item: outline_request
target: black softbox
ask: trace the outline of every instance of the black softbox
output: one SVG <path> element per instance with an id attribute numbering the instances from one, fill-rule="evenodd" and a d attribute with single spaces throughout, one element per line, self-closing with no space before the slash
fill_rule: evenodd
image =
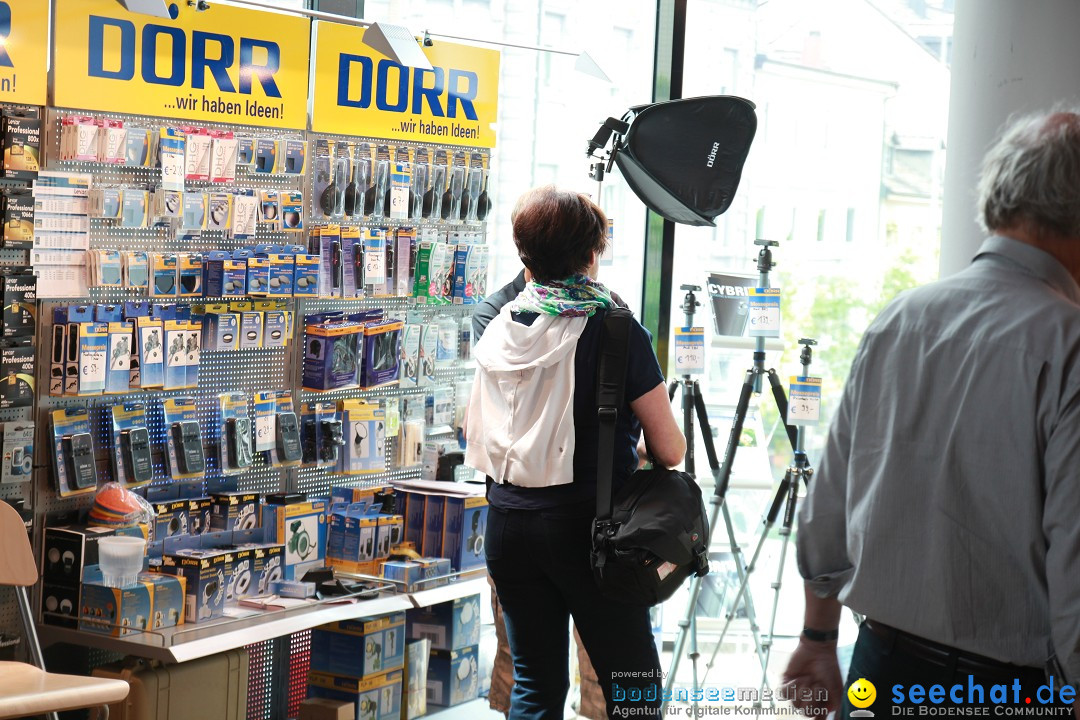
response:
<path id="1" fill-rule="evenodd" d="M 613 133 L 615 138 L 612 150 L 614 160 L 631 188 L 645 205 L 666 219 L 678 223 L 697 226 L 714 226 L 714 218 L 727 210 L 733 200 L 756 129 L 755 105 L 746 99 L 733 96 L 705 96 L 632 107 L 621 120 L 609 118 L 590 144 L 589 152 L 604 147 Z"/>

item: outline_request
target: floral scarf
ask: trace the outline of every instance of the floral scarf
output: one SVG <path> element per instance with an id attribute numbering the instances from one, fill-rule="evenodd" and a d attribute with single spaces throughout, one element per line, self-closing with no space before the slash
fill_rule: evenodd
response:
<path id="1" fill-rule="evenodd" d="M 567 317 L 592 316 L 598 308 L 609 308 L 615 305 L 607 288 L 603 285 L 585 275 L 576 275 L 565 279 L 542 284 L 535 281 L 528 282 L 525 288 L 511 304 L 511 312 L 524 312 Z"/>

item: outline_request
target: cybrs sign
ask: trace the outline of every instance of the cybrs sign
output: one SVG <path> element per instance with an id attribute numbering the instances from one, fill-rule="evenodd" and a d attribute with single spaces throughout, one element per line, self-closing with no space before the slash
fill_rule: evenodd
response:
<path id="1" fill-rule="evenodd" d="M 46 104 L 49 0 L 0 0 L 0 102 L 8 102 L 41 105 Z"/>
<path id="2" fill-rule="evenodd" d="M 113 0 L 56 0 L 57 17 L 64 19 L 54 27 L 56 52 L 55 101 L 57 106 L 170 116 L 195 121 L 218 121 L 288 128 L 306 127 L 310 24 L 305 18 L 260 12 L 214 3 L 202 12 L 179 0 L 168 4 L 173 19 L 161 19 L 128 12 Z"/>
<path id="3" fill-rule="evenodd" d="M 426 70 L 404 67 L 362 44 L 363 29 L 321 21 L 316 23 L 316 65 L 312 125 L 314 131 L 415 141 L 494 147 L 500 55 L 497 51 L 436 40 L 433 46 L 423 48 L 434 69 Z"/>

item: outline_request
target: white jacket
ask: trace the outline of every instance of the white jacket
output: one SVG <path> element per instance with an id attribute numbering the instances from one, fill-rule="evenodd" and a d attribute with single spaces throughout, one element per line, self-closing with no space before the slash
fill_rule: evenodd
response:
<path id="1" fill-rule="evenodd" d="M 473 352 L 478 366 L 468 409 L 468 440 L 465 463 L 498 482 L 527 487 L 540 487 L 572 483 L 575 433 L 573 411 L 576 348 L 588 318 L 540 315 L 531 326 L 513 321 L 508 303 L 491 322 Z"/>

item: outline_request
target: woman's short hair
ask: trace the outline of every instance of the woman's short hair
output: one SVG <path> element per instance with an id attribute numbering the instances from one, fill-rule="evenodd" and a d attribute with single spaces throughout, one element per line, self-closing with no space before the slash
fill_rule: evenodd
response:
<path id="1" fill-rule="evenodd" d="M 1080 237 L 1080 116 L 1074 111 L 1055 111 L 1025 116 L 1011 123 L 984 158 L 978 189 L 980 220 L 983 229 L 989 232 L 1022 224 L 1030 224 L 1035 232 L 1046 231 L 1068 237 Z"/>
<path id="2" fill-rule="evenodd" d="M 593 253 L 601 254 L 607 248 L 607 218 L 601 209 L 584 194 L 560 189 L 551 184 L 528 191 L 520 197 L 511 215 L 514 241 L 523 264 L 530 270 L 537 281 L 544 282 L 561 280 L 587 270 L 591 264 Z"/>

